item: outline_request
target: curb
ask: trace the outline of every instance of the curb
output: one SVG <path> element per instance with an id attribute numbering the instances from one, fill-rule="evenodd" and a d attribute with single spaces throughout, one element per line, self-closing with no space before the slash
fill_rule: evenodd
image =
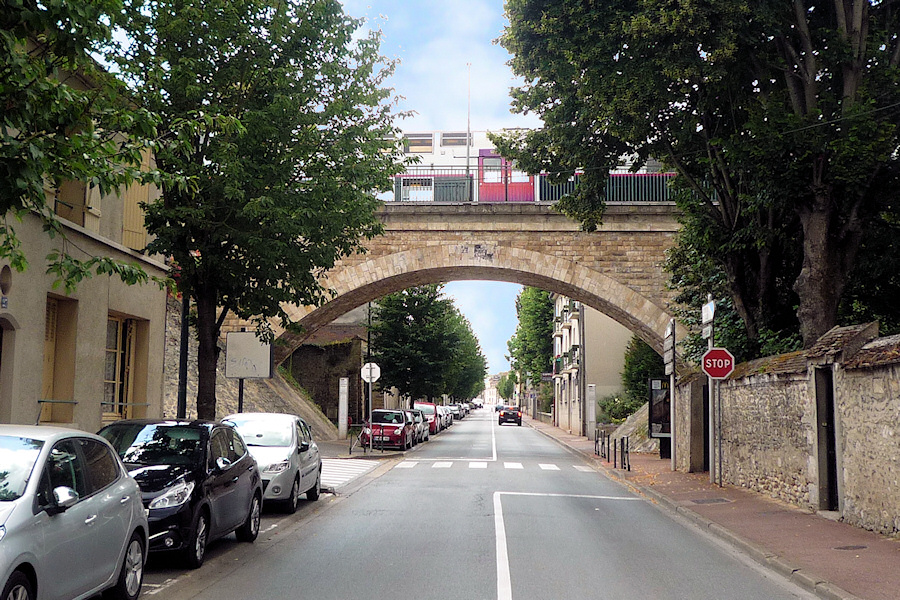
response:
<path id="1" fill-rule="evenodd" d="M 795 584 L 825 600 L 865 600 L 848 592 L 813 573 L 807 572 L 766 548 L 739 535 L 719 524 L 704 517 L 692 510 L 676 503 L 670 498 L 651 488 L 630 481 L 616 470 L 608 467 L 593 454 L 570 446 L 549 432 L 528 423 L 531 428 L 561 445 L 582 458 L 588 457 L 593 465 L 601 469 L 607 477 L 637 490 L 640 494 L 656 503 L 659 507 L 682 516 L 699 528 L 706 531 L 747 555 L 759 564 L 783 576 Z"/>

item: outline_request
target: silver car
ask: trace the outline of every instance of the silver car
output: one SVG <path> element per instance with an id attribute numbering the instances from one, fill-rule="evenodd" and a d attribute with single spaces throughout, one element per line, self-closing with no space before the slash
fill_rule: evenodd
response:
<path id="1" fill-rule="evenodd" d="M 76 600 L 91 597 L 107 589 L 109 598 L 135 600 L 140 594 L 147 549 L 147 519 L 137 484 L 127 473 L 119 458 L 107 441 L 98 436 L 77 430 L 42 426 L 0 425 L 0 581 L 3 599 L 36 600 L 40 589 L 40 600 Z"/>
<path id="2" fill-rule="evenodd" d="M 292 514 L 297 509 L 300 495 L 305 493 L 309 501 L 318 500 L 322 466 L 320 454 L 307 423 L 297 415 L 278 413 L 239 413 L 224 417 L 224 421 L 232 424 L 244 440 L 251 454 L 258 463 L 263 482 L 265 502 L 274 501 L 281 503 L 286 511 Z"/>

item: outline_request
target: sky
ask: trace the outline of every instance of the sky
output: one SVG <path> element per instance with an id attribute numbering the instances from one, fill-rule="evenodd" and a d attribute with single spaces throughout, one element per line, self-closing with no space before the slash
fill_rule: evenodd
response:
<path id="1" fill-rule="evenodd" d="M 541 122 L 533 115 L 515 115 L 510 112 L 509 88 L 523 83 L 514 76 L 506 63 L 511 56 L 495 42 L 507 24 L 503 11 L 503 0 L 343 0 L 345 12 L 351 16 L 366 19 L 365 27 L 382 32 L 381 54 L 400 61 L 393 77 L 386 83 L 402 98 L 398 108 L 402 111 L 415 111 L 414 115 L 397 123 L 402 130 L 412 132 L 451 130 L 464 132 L 469 114 L 472 131 L 496 130 L 507 127 L 537 127 Z M 488 363 L 488 373 L 495 374 L 509 369 L 507 342 L 516 330 L 515 300 L 522 287 L 512 283 L 479 281 L 448 282 L 444 290 L 470 322 Z M 471 110 L 468 102 L 471 90 Z"/>

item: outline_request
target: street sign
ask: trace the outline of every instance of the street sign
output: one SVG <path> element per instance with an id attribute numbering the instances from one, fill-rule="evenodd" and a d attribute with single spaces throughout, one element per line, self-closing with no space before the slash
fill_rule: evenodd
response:
<path id="1" fill-rule="evenodd" d="M 728 377 L 734 369 L 735 365 L 735 358 L 726 348 L 711 348 L 702 356 L 701 365 L 703 372 L 713 379 L 723 379 Z"/>
<path id="2" fill-rule="evenodd" d="M 713 331 L 713 327 L 711 323 L 706 325 L 702 328 L 701 334 L 703 339 L 708 339 L 712 337 Z"/>
<path id="3" fill-rule="evenodd" d="M 701 313 L 701 323 L 706 324 L 712 322 L 714 319 L 716 306 L 715 302 L 711 300 L 702 306 Z"/>
<path id="4" fill-rule="evenodd" d="M 361 376 L 363 380 L 368 383 L 374 383 L 379 379 L 380 375 L 380 367 L 375 363 L 370 362 L 363 365 L 361 372 Z"/>

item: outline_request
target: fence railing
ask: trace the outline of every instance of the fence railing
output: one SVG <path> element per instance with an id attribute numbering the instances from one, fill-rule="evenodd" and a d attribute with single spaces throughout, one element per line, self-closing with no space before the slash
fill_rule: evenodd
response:
<path id="1" fill-rule="evenodd" d="M 613 438 L 612 435 L 599 427 L 595 427 L 595 454 L 613 465 L 613 468 L 619 468 L 630 471 L 631 470 L 630 457 L 630 441 L 629 436 L 623 436 L 619 438 Z"/>

